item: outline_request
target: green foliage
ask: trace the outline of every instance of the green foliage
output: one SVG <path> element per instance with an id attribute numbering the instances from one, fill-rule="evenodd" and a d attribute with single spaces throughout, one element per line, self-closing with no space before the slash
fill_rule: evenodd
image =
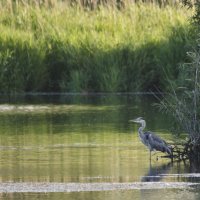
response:
<path id="1" fill-rule="evenodd" d="M 171 86 L 169 94 L 161 99 L 158 105 L 160 109 L 166 112 L 174 117 L 175 131 L 179 133 L 183 132 L 188 134 L 188 137 L 183 145 L 184 146 L 182 154 L 182 157 L 186 156 L 186 158 L 189 158 L 191 162 L 200 163 L 200 116 L 200 62 L 200 55 L 199 41 L 193 45 L 193 50 L 187 53 L 188 57 L 188 61 L 181 65 L 178 71 L 178 78 L 175 82 L 170 76 L 168 81 Z M 190 8 L 194 7 L 194 13 L 190 17 L 192 20 L 193 29 L 194 33 L 199 32 L 200 18 L 200 3 L 197 1 L 186 0 L 182 0 L 183 3 Z M 194 34 L 194 39 L 198 36 Z M 187 41 L 187 37 L 185 37 L 185 41 Z"/>
<path id="2" fill-rule="evenodd" d="M 182 65 L 181 64 L 180 71 L 178 80 L 175 84 L 170 80 L 172 92 L 168 96 L 162 99 L 159 105 L 160 109 L 165 111 L 171 115 L 173 115 L 176 121 L 177 121 L 178 129 L 188 134 L 189 142 L 195 147 L 199 145 L 200 141 L 200 127 L 199 123 L 200 119 L 200 80 L 200 49 L 188 53 L 189 62 Z M 175 91 L 178 84 L 179 86 Z"/>
<path id="3" fill-rule="evenodd" d="M 164 9 L 154 4 L 133 4 L 121 11 L 115 8 L 105 7 L 99 7 L 99 9 L 94 11 L 86 11 L 79 7 L 71 7 L 61 2 L 51 8 L 41 7 L 27 5 L 25 6 L 20 4 L 10 12 L 9 9 L 0 8 L 0 56 L 1 54 L 0 67 L 2 73 L 0 77 L 0 92 L 25 92 L 29 91 L 68 92 L 96 91 L 97 92 L 112 92 L 119 91 L 123 92 L 146 91 L 152 89 L 156 86 L 165 91 L 167 85 L 164 77 L 163 68 L 168 71 L 173 79 L 177 79 L 177 67 L 179 63 L 185 59 L 185 53 L 193 41 L 191 37 L 191 29 L 187 21 L 190 12 L 183 8 L 166 6 Z M 5 74 L 5 69 L 9 69 Z"/>
<path id="4" fill-rule="evenodd" d="M 0 71 L 1 69 L 0 76 L 0 92 L 7 93 L 11 93 L 31 91 L 37 91 L 40 87 L 42 88 L 45 81 L 45 70 L 42 62 L 43 54 L 38 47 L 32 45 L 26 41 L 14 40 L 13 38 L 9 38 L 5 43 L 4 38 L 0 37 L 0 41 L 3 41 L 0 44 Z"/>

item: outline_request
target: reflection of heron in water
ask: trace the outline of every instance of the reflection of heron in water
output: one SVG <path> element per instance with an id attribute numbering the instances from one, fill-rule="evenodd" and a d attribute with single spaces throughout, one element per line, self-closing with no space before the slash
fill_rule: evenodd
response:
<path id="1" fill-rule="evenodd" d="M 143 132 L 146 126 L 146 124 L 145 120 L 141 117 L 137 118 L 133 120 L 130 120 L 130 122 L 133 122 L 141 124 L 141 125 L 138 130 L 138 134 L 141 141 L 145 146 L 147 146 L 150 152 L 150 161 L 151 159 L 151 151 L 155 151 L 153 150 L 160 151 L 166 153 L 171 156 L 172 153 L 170 145 L 169 147 L 166 142 L 158 136 L 154 134 L 155 133 L 149 131 Z"/>
<path id="2" fill-rule="evenodd" d="M 168 183 L 168 180 L 161 180 L 165 178 L 165 177 L 169 177 L 166 175 L 169 174 L 173 166 L 173 163 L 171 162 L 165 164 L 157 165 L 161 163 L 156 162 L 156 165 L 151 165 L 151 162 L 148 163 L 150 163 L 149 168 L 145 174 L 140 179 L 141 182 L 149 182 L 150 187 L 153 189 L 152 191 L 143 189 L 140 190 L 140 199 L 150 200 L 161 199 L 171 199 L 169 198 L 163 198 L 167 195 L 169 195 L 168 190 L 166 191 L 162 190 L 160 193 L 161 190 L 157 190 L 155 185 L 154 182 L 160 182 L 167 181 Z"/>
<path id="3" fill-rule="evenodd" d="M 142 175 L 141 181 L 144 182 L 156 182 L 161 180 L 164 176 L 164 174 L 167 174 L 171 168 L 172 167 L 172 163 L 171 162 L 169 163 L 158 166 L 153 166 L 153 168 L 150 161 L 150 163 L 149 170 L 147 174 L 143 176 Z"/>

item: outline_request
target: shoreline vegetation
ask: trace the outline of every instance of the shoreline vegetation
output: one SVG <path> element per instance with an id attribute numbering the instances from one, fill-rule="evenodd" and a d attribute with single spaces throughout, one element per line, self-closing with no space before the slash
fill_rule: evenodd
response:
<path id="1" fill-rule="evenodd" d="M 178 76 L 179 64 L 187 61 L 186 52 L 190 50 L 195 43 L 195 34 L 193 28 L 188 19 L 192 15 L 192 11 L 187 9 L 180 5 L 168 5 L 162 6 L 158 3 L 131 3 L 119 9 L 117 6 L 101 5 L 94 9 L 89 8 L 78 5 L 70 5 L 69 2 L 52 0 L 48 6 L 37 6 L 32 4 L 24 3 L 29 1 L 10 1 L 6 0 L 1 2 L 0 7 L 0 93 L 11 93 L 9 94 L 32 92 L 127 92 L 135 92 L 142 91 L 146 92 L 159 90 L 165 91 L 169 85 L 166 79 L 166 74 L 170 79 L 175 80 Z"/>

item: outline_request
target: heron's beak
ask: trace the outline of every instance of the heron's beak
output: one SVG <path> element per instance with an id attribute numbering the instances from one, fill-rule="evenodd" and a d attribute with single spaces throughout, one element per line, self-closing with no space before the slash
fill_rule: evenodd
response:
<path id="1" fill-rule="evenodd" d="M 137 122 L 134 118 L 133 120 L 129 120 L 129 122 L 133 122 L 137 123 Z"/>

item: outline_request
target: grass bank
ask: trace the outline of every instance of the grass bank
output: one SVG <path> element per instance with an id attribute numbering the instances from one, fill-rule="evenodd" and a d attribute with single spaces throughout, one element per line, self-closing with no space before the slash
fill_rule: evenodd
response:
<path id="1" fill-rule="evenodd" d="M 19 5 L 15 8 L 11 10 L 7 7 L 0 7 L 0 92 L 32 92 L 36 91 L 55 92 L 86 92 L 90 91 L 97 92 L 114 92 L 118 91 L 123 92 L 146 91 L 152 89 L 156 86 L 164 90 L 166 86 L 164 70 L 173 78 L 177 77 L 179 63 L 185 60 L 186 51 L 189 49 L 192 42 L 192 34 L 187 17 L 192 13 L 182 7 L 174 7 L 168 6 L 161 8 L 154 4 L 132 4 L 121 11 L 116 8 L 104 7 L 91 11 L 85 10 L 79 7 L 71 7 L 67 4 L 59 3 L 51 8 L 40 7 L 27 5 Z"/>

